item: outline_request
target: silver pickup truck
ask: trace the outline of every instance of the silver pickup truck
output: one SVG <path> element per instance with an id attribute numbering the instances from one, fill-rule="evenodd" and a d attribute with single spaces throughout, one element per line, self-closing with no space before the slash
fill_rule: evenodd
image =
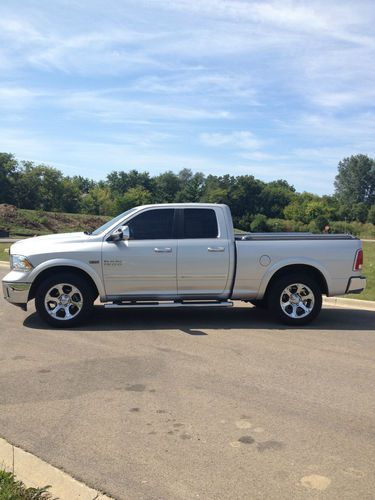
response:
<path id="1" fill-rule="evenodd" d="M 10 271 L 3 280 L 3 293 L 8 301 L 27 310 L 27 302 L 35 298 L 36 309 L 43 320 L 56 327 L 72 327 L 87 319 L 97 298 L 110 308 L 185 307 L 227 307 L 233 305 L 232 300 L 251 302 L 254 306 L 268 308 L 274 317 L 288 324 L 303 325 L 313 320 L 320 312 L 323 295 L 331 296 L 362 292 L 366 285 L 366 280 L 361 274 L 363 255 L 360 240 L 350 235 L 318 235 L 307 233 L 269 233 L 235 234 L 230 211 L 227 205 L 199 203 L 195 204 L 166 204 L 141 206 L 128 210 L 92 232 L 49 235 L 22 240 L 12 245 L 10 252 Z"/>

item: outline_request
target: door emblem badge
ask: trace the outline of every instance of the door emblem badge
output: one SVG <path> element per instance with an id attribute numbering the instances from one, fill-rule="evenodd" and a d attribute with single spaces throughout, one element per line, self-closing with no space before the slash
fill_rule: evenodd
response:
<path id="1" fill-rule="evenodd" d="M 104 259 L 104 265 L 107 266 L 115 267 L 123 265 L 121 260 L 108 260 Z"/>

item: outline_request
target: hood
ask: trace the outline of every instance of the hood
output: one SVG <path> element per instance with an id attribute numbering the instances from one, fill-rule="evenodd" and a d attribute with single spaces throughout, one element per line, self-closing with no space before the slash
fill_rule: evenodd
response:
<path id="1" fill-rule="evenodd" d="M 47 253 L 56 245 L 61 245 L 74 243 L 78 243 L 91 240 L 94 238 L 82 232 L 76 232 L 74 233 L 68 233 L 54 234 L 29 238 L 18 241 L 11 246 L 10 251 L 11 254 L 15 254 L 29 256 L 38 253 Z"/>

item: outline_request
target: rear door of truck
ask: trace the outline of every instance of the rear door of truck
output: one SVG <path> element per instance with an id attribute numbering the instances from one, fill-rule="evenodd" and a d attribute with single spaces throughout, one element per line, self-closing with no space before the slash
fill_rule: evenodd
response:
<path id="1" fill-rule="evenodd" d="M 207 297 L 218 298 L 223 294 L 229 294 L 228 286 L 230 270 L 230 249 L 231 241 L 228 236 L 224 214 L 221 207 L 213 207 L 206 208 L 188 208 L 180 209 L 180 232 L 178 240 L 177 261 L 177 284 L 179 296 Z"/>

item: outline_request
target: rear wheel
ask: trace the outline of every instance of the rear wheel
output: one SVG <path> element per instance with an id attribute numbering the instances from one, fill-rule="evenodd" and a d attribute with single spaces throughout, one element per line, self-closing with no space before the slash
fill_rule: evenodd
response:
<path id="1" fill-rule="evenodd" d="M 36 292 L 35 299 L 36 308 L 38 313 L 43 320 L 54 327 L 65 328 L 76 326 L 86 320 L 92 309 L 95 297 L 95 293 L 90 283 L 82 277 L 71 273 L 60 273 L 43 281 Z"/>
<path id="2" fill-rule="evenodd" d="M 292 325 L 302 325 L 307 324 L 314 320 L 320 312 L 322 304 L 322 293 L 317 283 L 313 277 L 306 273 L 299 273 L 286 276 L 282 276 L 273 283 L 268 296 L 268 302 L 269 308 L 273 315 L 284 323 Z"/>

